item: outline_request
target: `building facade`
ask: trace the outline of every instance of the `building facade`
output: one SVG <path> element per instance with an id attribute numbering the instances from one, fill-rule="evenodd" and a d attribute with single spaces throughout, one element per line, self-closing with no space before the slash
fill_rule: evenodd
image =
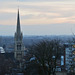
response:
<path id="1" fill-rule="evenodd" d="M 75 72 L 75 44 L 73 43 L 69 43 L 65 44 L 65 66 L 67 71 L 70 72 Z"/>
<path id="2" fill-rule="evenodd" d="M 19 10 L 18 10 L 17 23 L 17 28 L 15 34 L 15 38 L 14 36 L 15 40 L 15 47 L 14 56 L 16 60 L 21 61 L 24 55 L 24 52 L 25 48 L 23 44 L 23 37 L 20 26 L 20 19 L 19 14 Z"/>

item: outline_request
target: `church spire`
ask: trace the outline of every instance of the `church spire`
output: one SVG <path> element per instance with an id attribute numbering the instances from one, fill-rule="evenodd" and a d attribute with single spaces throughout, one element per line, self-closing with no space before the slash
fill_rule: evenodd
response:
<path id="1" fill-rule="evenodd" d="M 15 33 L 15 43 L 14 47 L 15 45 L 14 55 L 15 59 L 19 61 L 21 63 L 22 60 L 24 56 L 24 52 L 25 48 L 23 44 L 23 37 L 20 27 L 20 21 L 19 12 L 19 8 L 18 10 L 17 23 L 17 28 L 15 29 L 17 29 Z"/>
<path id="2" fill-rule="evenodd" d="M 20 19 L 19 14 L 19 10 L 18 8 L 18 12 L 17 21 L 17 33 L 19 34 L 21 32 L 20 25 Z"/>

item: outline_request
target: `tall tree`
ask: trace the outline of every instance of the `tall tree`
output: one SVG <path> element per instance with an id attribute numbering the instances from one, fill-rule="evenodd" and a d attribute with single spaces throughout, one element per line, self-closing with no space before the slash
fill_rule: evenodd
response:
<path id="1" fill-rule="evenodd" d="M 43 74 L 46 75 L 46 74 L 51 75 L 51 73 L 55 75 L 56 63 L 57 60 L 60 55 L 59 52 L 60 54 L 61 47 L 60 40 L 55 40 L 57 39 L 53 40 L 49 40 L 51 41 L 45 40 L 38 42 L 40 43 L 34 44 L 31 48 L 30 46 L 30 51 L 29 52 L 35 56 L 38 62 L 41 66 L 43 69 Z"/>

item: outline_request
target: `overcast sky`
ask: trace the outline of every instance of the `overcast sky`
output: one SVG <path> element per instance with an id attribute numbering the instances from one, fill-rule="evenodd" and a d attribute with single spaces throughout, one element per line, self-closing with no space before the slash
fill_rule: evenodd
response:
<path id="1" fill-rule="evenodd" d="M 0 35 L 14 35 L 14 34 L 16 30 L 17 13 L 19 7 L 20 12 L 21 28 L 22 31 L 24 35 L 72 35 L 72 33 L 75 33 L 75 0 L 0 0 Z"/>

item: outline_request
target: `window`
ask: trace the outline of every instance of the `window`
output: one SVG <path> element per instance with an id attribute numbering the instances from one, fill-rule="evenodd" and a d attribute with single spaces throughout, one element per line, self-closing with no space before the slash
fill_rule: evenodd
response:
<path id="1" fill-rule="evenodd" d="M 75 61 L 75 57 L 73 60 Z"/>
<path id="2" fill-rule="evenodd" d="M 74 56 L 75 55 L 75 51 L 73 51 Z"/>
<path id="3" fill-rule="evenodd" d="M 75 48 L 75 45 L 73 45 L 73 48 Z"/>
<path id="4" fill-rule="evenodd" d="M 19 45 L 21 44 L 17 45 L 17 50 L 21 50 L 21 45 Z"/>

